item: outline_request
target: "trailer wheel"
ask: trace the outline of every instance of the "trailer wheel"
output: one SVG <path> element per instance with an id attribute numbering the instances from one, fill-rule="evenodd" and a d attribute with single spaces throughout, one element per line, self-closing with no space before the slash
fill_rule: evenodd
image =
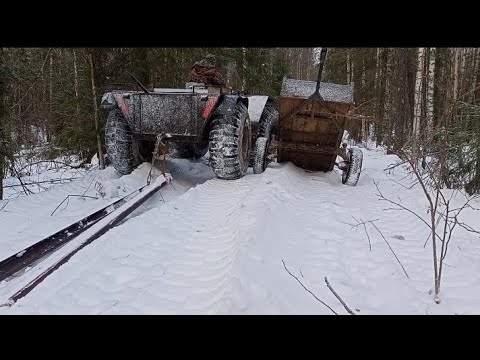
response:
<path id="1" fill-rule="evenodd" d="M 109 112 L 106 124 L 105 131 L 105 138 L 107 154 L 110 162 L 118 172 L 119 171 L 123 176 L 131 173 L 137 164 L 134 154 L 134 141 L 132 132 L 128 123 L 125 117 L 120 109 L 115 109 Z"/>
<path id="2" fill-rule="evenodd" d="M 244 176 L 248 170 L 251 142 L 251 125 L 247 107 L 243 103 L 239 102 L 225 115 L 214 115 L 209 140 L 210 164 L 214 173 L 218 178 L 230 180 L 238 179 Z"/>
<path id="3" fill-rule="evenodd" d="M 252 146 L 253 146 L 250 158 L 250 166 L 255 167 L 256 161 L 256 149 L 255 151 L 257 138 L 266 138 L 270 140 L 272 134 L 276 134 L 278 130 L 279 119 L 279 115 L 278 111 L 274 105 L 268 102 L 265 106 L 261 116 L 258 123 L 257 136 L 252 138 Z M 265 158 L 268 154 L 268 151 L 265 154 Z M 268 145 L 266 149 L 268 150 Z M 260 173 L 264 171 L 263 169 Z"/>
<path id="4" fill-rule="evenodd" d="M 363 159 L 363 152 L 358 148 L 351 148 L 348 153 L 349 159 L 349 165 L 347 169 L 342 172 L 342 183 L 351 186 L 356 186 L 358 182 L 360 175 L 362 167 Z"/>
<path id="5" fill-rule="evenodd" d="M 279 115 L 278 111 L 274 105 L 267 103 L 262 113 L 261 117 L 259 121 L 258 138 L 261 137 L 270 138 L 271 134 L 276 134 L 278 127 L 279 119 Z"/>
<path id="6" fill-rule="evenodd" d="M 265 137 L 258 137 L 255 146 L 253 154 L 254 154 L 253 166 L 253 170 L 255 174 L 260 174 L 264 172 L 268 165 L 267 159 L 269 144 L 270 146 L 270 139 Z"/>

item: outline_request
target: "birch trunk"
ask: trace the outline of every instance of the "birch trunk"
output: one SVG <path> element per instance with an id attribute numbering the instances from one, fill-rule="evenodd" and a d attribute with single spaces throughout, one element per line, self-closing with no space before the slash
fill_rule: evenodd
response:
<path id="1" fill-rule="evenodd" d="M 430 131 L 433 129 L 433 124 L 434 102 L 434 82 L 436 62 L 436 48 L 431 48 L 429 52 L 430 53 L 428 66 L 427 87 L 428 91 L 427 92 L 427 126 Z"/>
<path id="2" fill-rule="evenodd" d="M 418 48 L 417 64 L 417 68 L 415 84 L 414 116 L 413 123 L 413 163 L 415 167 L 418 159 L 418 150 L 420 133 L 420 129 L 422 110 L 422 90 L 423 80 L 424 64 L 425 48 Z"/>

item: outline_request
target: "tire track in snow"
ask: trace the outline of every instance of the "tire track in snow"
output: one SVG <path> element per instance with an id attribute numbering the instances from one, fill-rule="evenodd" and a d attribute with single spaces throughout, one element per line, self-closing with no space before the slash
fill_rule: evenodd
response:
<path id="1" fill-rule="evenodd" d="M 326 275 L 334 287 L 352 309 L 359 308 L 362 314 L 389 313 L 418 313 L 432 299 L 426 294 L 431 283 L 431 247 L 423 248 L 426 233 L 421 222 L 402 212 L 384 212 L 385 203 L 378 201 L 373 184 L 364 180 L 356 188 L 344 187 L 336 173 L 309 174 L 288 164 L 272 164 L 264 174 L 246 177 L 236 181 L 210 180 L 188 191 L 180 197 L 136 217 L 108 233 L 81 253 L 19 303 L 23 308 L 13 307 L 11 312 L 52 313 L 200 313 L 259 313 L 330 314 L 327 310 L 300 287 L 284 270 L 281 260 L 285 260 L 287 266 L 306 286 L 341 314 L 345 311 L 323 283 Z M 371 253 L 362 227 L 353 232 L 344 222 L 353 222 L 352 215 L 365 221 L 380 218 L 377 224 L 405 266 L 411 278 L 407 279 L 383 240 L 373 227 L 368 228 L 373 243 Z M 421 212 L 417 192 L 401 193 L 405 203 Z M 385 179 L 380 172 L 366 171 L 364 178 Z M 385 196 L 396 196 L 395 189 L 385 190 Z M 460 283 L 479 287 L 477 282 L 470 280 Z M 395 234 L 403 236 L 404 240 L 394 239 Z"/>

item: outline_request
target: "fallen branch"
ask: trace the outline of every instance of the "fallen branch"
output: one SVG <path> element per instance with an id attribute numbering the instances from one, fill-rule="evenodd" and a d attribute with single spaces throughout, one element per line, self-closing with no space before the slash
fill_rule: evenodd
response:
<path id="1" fill-rule="evenodd" d="M 366 222 L 361 219 L 360 219 L 361 221 L 358 220 L 354 217 L 352 215 L 352 218 L 356 221 L 357 221 L 357 224 L 352 224 L 344 222 L 344 224 L 350 225 L 351 227 L 355 229 L 359 227 L 357 226 L 363 225 L 365 233 L 366 233 L 368 239 L 370 252 L 371 250 L 372 252 L 371 240 L 368 233 L 366 226 L 366 224 L 371 223 L 378 221 L 380 220 L 378 219 L 372 220 L 366 221 Z"/>
<path id="2" fill-rule="evenodd" d="M 95 177 L 94 176 L 91 182 L 87 188 L 82 195 L 82 196 L 86 196 L 85 195 L 90 188 L 93 183 L 93 181 L 97 178 Z"/>
<path id="3" fill-rule="evenodd" d="M 19 180 L 20 184 L 21 188 L 22 187 L 25 194 L 26 195 L 33 194 L 33 192 L 29 189 L 26 186 L 23 182 L 20 175 L 13 164 L 12 163 L 11 169 L 12 173 L 14 173 L 16 178 Z"/>
<path id="4" fill-rule="evenodd" d="M 346 304 L 342 299 L 335 291 L 328 281 L 327 277 L 324 278 L 326 284 L 329 289 L 334 295 L 341 303 L 349 314 L 354 315 L 356 315 Z"/>
<path id="5" fill-rule="evenodd" d="M 30 167 L 44 163 L 49 163 L 55 165 L 59 165 L 73 169 L 79 169 L 83 167 L 84 167 L 86 160 L 84 160 L 78 165 L 73 165 L 63 161 L 55 160 L 41 160 L 30 163 L 29 163 L 22 167 L 19 171 L 20 173 L 26 169 L 26 168 Z M 48 169 L 46 170 L 51 170 L 52 168 Z"/>
<path id="6" fill-rule="evenodd" d="M 289 275 L 296 279 L 305 290 L 311 294 L 314 298 L 325 306 L 329 309 L 336 315 L 339 315 L 334 310 L 323 301 L 317 297 L 314 293 L 304 286 L 302 282 L 294 275 L 290 272 L 286 266 L 285 262 L 282 259 L 282 262 L 286 271 L 290 274 Z"/>
<path id="7" fill-rule="evenodd" d="M 5 200 L 5 202 L 0 209 L 1 212 L 8 204 L 9 202 L 9 200 Z"/>
<path id="8" fill-rule="evenodd" d="M 85 198 L 98 199 L 97 197 L 82 195 L 68 195 L 54 210 L 51 214 L 52 217 L 53 215 L 60 206 L 66 201 L 67 201 L 67 204 L 64 209 L 68 206 L 69 202 L 69 198 L 72 197 L 78 197 Z"/>
<path id="9" fill-rule="evenodd" d="M 406 277 L 410 279 L 410 278 L 404 267 L 401 263 L 399 259 L 394 251 L 387 240 L 383 234 L 373 222 L 370 224 L 375 227 L 375 228 L 379 233 L 387 244 L 389 248 L 402 268 L 406 276 Z"/>
<path id="10" fill-rule="evenodd" d="M 71 178 L 66 178 L 47 180 L 34 182 L 18 184 L 8 185 L 2 187 L 5 188 L 10 188 L 23 186 L 27 186 L 36 185 L 44 183 L 52 183 L 66 181 L 71 181 L 79 178 L 81 177 L 75 177 Z"/>
<path id="11" fill-rule="evenodd" d="M 362 224 L 364 228 L 364 230 L 367 236 L 369 244 L 369 250 L 372 251 L 371 241 L 367 230 L 365 222 L 362 221 Z"/>
<path id="12" fill-rule="evenodd" d="M 394 164 L 390 164 L 387 168 L 384 169 L 384 171 L 389 171 L 393 170 L 397 167 L 401 166 L 407 163 L 407 161 L 403 160 L 405 161 L 398 161 L 398 162 Z"/>

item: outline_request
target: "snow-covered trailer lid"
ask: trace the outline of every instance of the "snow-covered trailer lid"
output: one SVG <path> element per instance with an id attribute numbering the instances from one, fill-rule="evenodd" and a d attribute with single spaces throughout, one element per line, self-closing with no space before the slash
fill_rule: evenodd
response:
<path id="1" fill-rule="evenodd" d="M 325 101 L 330 102 L 334 102 L 350 104 L 354 104 L 354 84 L 344 85 L 322 82 L 320 84 L 320 94 Z M 316 82 L 312 81 L 300 80 L 284 78 L 282 84 L 281 97 L 290 97 L 307 98 L 314 94 L 316 89 Z"/>

